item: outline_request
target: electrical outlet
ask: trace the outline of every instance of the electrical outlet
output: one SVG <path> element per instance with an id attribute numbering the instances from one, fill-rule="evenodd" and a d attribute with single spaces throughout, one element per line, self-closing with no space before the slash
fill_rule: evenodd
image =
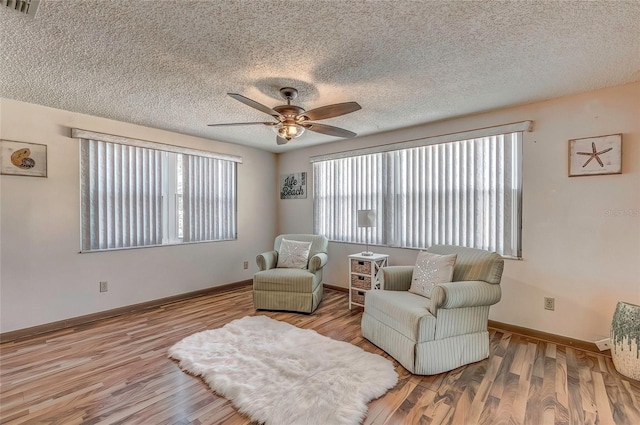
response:
<path id="1" fill-rule="evenodd" d="M 555 310 L 555 298 L 547 297 L 545 297 L 544 300 L 544 308 L 547 310 L 551 310 L 551 311 Z"/>
<path id="2" fill-rule="evenodd" d="M 108 282 L 106 281 L 100 281 L 99 288 L 100 292 L 107 292 L 108 290 Z"/>
<path id="3" fill-rule="evenodd" d="M 611 342 L 610 338 L 606 338 L 599 340 L 595 341 L 595 343 L 600 351 L 604 351 L 610 349 L 611 349 Z"/>
<path id="4" fill-rule="evenodd" d="M 248 269 L 249 265 L 248 261 L 244 261 L 243 265 L 244 269 Z"/>

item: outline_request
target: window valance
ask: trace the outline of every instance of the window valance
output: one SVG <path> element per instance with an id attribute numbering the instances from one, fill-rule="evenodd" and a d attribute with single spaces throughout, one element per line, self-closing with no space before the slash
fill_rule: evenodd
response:
<path id="1" fill-rule="evenodd" d="M 73 128 L 71 135 L 74 138 L 79 138 L 126 145 L 163 151 L 181 154 L 194 155 L 207 158 L 218 159 L 239 163 L 242 163 L 242 157 L 238 156 L 211 152 L 199 150 L 167 144 L 136 139 L 125 137 Z"/>

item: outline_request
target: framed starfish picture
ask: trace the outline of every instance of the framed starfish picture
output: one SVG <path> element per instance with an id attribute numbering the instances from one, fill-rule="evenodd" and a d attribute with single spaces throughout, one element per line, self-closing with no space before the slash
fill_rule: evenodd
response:
<path id="1" fill-rule="evenodd" d="M 569 140 L 569 177 L 594 175 L 613 174 L 621 174 L 622 170 L 622 133 L 602 136 Z"/>

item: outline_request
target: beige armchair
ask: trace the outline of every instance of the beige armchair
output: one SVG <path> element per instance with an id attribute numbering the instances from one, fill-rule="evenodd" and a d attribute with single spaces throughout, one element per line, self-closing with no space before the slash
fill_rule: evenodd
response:
<path id="1" fill-rule="evenodd" d="M 420 375 L 433 375 L 454 369 L 460 366 L 485 359 L 489 354 L 488 316 L 490 307 L 501 299 L 500 284 L 504 262 L 500 255 L 486 251 L 455 246 L 440 245 L 431 247 L 427 251 L 436 254 L 458 254 L 454 268 L 452 282 L 436 285 L 428 298 L 409 292 L 413 274 L 414 266 L 393 266 L 381 268 L 384 290 L 366 292 L 364 311 L 361 324 L 363 336 L 388 353 L 412 373 Z"/>
<path id="2" fill-rule="evenodd" d="M 327 250 L 328 246 L 328 239 L 322 235 L 300 234 L 284 234 L 276 237 L 273 251 L 266 252 L 257 256 L 256 260 L 260 271 L 253 276 L 253 299 L 255 309 L 293 311 L 298 312 L 311 313 L 316 310 L 321 301 L 323 296 L 322 271 L 328 260 Z M 278 254 L 283 239 L 298 241 L 311 242 L 308 262 L 306 268 L 278 268 Z"/>

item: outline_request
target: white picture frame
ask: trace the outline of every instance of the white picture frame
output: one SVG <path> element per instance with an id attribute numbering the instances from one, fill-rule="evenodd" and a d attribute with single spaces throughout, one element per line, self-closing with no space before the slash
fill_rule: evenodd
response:
<path id="1" fill-rule="evenodd" d="M 6 140 L 0 140 L 0 174 L 5 175 L 9 175 L 39 177 L 47 177 L 47 145 Z"/>
<path id="2" fill-rule="evenodd" d="M 569 140 L 569 166 L 568 177 L 596 175 L 622 174 L 622 134 L 612 134 L 609 135 Z"/>

